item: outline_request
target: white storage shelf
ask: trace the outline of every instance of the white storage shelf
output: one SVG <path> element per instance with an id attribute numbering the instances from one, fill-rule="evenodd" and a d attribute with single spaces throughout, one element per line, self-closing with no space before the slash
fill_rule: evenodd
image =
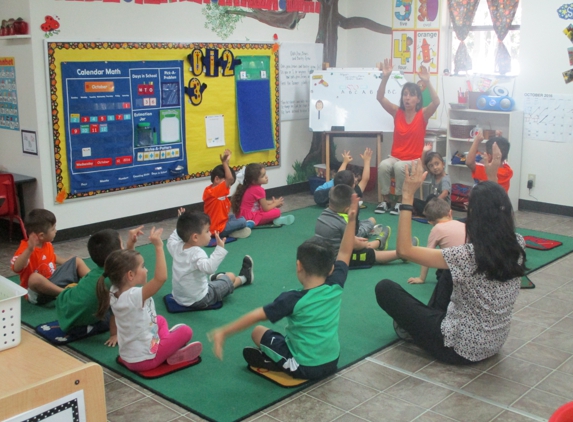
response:
<path id="1" fill-rule="evenodd" d="M 509 196 L 514 210 L 518 210 L 519 191 L 519 187 L 521 176 L 521 163 L 523 128 L 523 115 L 522 111 L 503 112 L 466 109 L 457 110 L 449 109 L 449 120 L 467 120 L 476 121 L 477 125 L 482 129 L 500 130 L 503 136 L 509 140 L 510 144 L 510 149 L 508 158 L 508 162 L 514 173 L 510 183 Z M 447 152 L 447 172 L 450 176 L 452 183 L 461 183 L 469 185 L 473 185 L 473 180 L 471 176 L 471 171 L 464 165 L 451 165 L 452 156 L 458 151 L 464 153 L 468 152 L 471 146 L 472 139 L 451 137 L 451 127 L 448 123 Z M 485 140 L 480 147 L 479 151 L 485 152 Z"/>

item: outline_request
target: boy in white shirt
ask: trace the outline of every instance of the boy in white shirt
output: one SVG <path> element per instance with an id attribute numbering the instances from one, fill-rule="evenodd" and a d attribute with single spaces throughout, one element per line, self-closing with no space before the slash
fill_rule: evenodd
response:
<path id="1" fill-rule="evenodd" d="M 224 247 L 225 238 L 221 239 L 218 232 L 215 232 L 217 246 L 209 258 L 206 253 L 201 247 L 207 246 L 211 238 L 209 216 L 201 212 L 187 212 L 180 208 L 176 229 L 167 240 L 167 248 L 173 258 L 172 273 L 172 296 L 178 304 L 193 309 L 204 309 L 213 305 L 232 293 L 236 287 L 251 284 L 254 279 L 252 258 L 247 255 L 243 258 L 242 267 L 237 277 L 232 273 L 216 272 L 227 253 Z"/>

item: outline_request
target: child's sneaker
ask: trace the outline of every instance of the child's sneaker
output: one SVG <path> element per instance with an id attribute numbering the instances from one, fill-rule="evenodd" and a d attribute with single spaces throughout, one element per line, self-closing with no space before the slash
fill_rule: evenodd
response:
<path id="1" fill-rule="evenodd" d="M 294 223 L 295 219 L 296 218 L 292 215 L 284 215 L 273 220 L 273 224 L 278 226 L 283 225 L 290 225 Z"/>
<path id="2" fill-rule="evenodd" d="M 369 234 L 371 236 L 377 236 L 381 234 L 384 229 L 386 227 L 382 224 L 376 224 L 372 229 Z"/>
<path id="3" fill-rule="evenodd" d="M 404 329 L 398 325 L 396 321 L 393 321 L 393 326 L 396 333 L 399 338 L 407 342 L 413 342 L 413 339 L 411 335 Z"/>
<path id="4" fill-rule="evenodd" d="M 193 342 L 185 346 L 180 349 L 168 358 L 166 362 L 170 365 L 175 365 L 179 363 L 186 362 L 191 362 L 197 359 L 200 355 L 202 351 L 202 344 L 199 342 Z"/>
<path id="5" fill-rule="evenodd" d="M 248 227 L 246 227 L 229 233 L 229 236 L 232 237 L 240 239 L 249 237 L 251 233 L 251 229 Z"/>
<path id="6" fill-rule="evenodd" d="M 246 280 L 243 284 L 243 285 L 247 285 L 251 284 L 254 280 L 254 275 L 253 271 L 254 263 L 252 259 L 249 255 L 246 255 L 243 259 L 243 261 L 241 269 L 238 275 L 243 276 L 247 279 Z"/>
<path id="7" fill-rule="evenodd" d="M 391 215 L 399 215 L 400 212 L 399 207 L 402 204 L 400 203 L 396 203 L 394 207 L 390 212 Z"/>
<path id="8" fill-rule="evenodd" d="M 359 202 L 359 208 L 362 209 L 366 209 L 367 207 L 363 202 L 361 199 Z"/>
<path id="9" fill-rule="evenodd" d="M 390 204 L 384 201 L 379 203 L 374 212 L 378 214 L 382 214 L 386 213 L 389 209 L 390 208 Z"/>
<path id="10" fill-rule="evenodd" d="M 218 273 L 211 274 L 209 277 L 209 281 L 215 281 L 221 273 L 222 274 L 227 274 L 224 272 L 216 272 Z"/>
<path id="11" fill-rule="evenodd" d="M 260 349 L 253 347 L 245 347 L 243 350 L 243 356 L 248 365 L 253 367 L 265 369 L 273 371 L 280 371 L 281 369 L 279 365 L 278 365 L 265 355 Z"/>
<path id="12" fill-rule="evenodd" d="M 256 224 L 255 223 L 253 220 L 247 220 L 246 222 L 246 226 L 250 229 L 254 228 Z"/>
<path id="13" fill-rule="evenodd" d="M 391 227 L 387 226 L 382 228 L 383 229 L 376 239 L 380 241 L 380 245 L 377 249 L 382 251 L 383 250 L 387 250 L 390 236 L 391 236 Z"/>

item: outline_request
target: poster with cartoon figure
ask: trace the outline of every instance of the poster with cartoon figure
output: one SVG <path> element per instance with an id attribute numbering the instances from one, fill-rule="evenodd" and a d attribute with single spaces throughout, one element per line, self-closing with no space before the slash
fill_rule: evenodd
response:
<path id="1" fill-rule="evenodd" d="M 425 66 L 430 73 L 434 74 L 438 73 L 438 61 L 439 31 L 416 31 L 415 36 L 415 45 L 416 49 L 415 62 L 415 68 L 417 69 L 421 66 Z"/>
<path id="2" fill-rule="evenodd" d="M 413 73 L 415 69 L 415 57 L 416 51 L 414 43 L 415 39 L 415 31 L 393 31 L 392 38 L 392 59 L 393 69 L 406 73 Z"/>
<path id="3" fill-rule="evenodd" d="M 415 17 L 414 0 L 394 0 L 393 5 L 393 23 L 392 25 L 394 29 L 415 29 Z"/>
<path id="4" fill-rule="evenodd" d="M 416 3 L 415 17 L 416 29 L 439 29 L 439 6 L 440 0 L 417 0 Z"/>

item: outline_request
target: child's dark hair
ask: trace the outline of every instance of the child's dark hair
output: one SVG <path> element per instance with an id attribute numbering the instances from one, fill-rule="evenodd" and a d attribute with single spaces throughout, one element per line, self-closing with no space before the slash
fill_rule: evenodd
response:
<path id="1" fill-rule="evenodd" d="M 238 185 L 234 194 L 231 199 L 233 214 L 239 215 L 240 207 L 245 190 L 256 182 L 260 176 L 261 172 L 264 167 L 262 164 L 256 163 L 251 163 L 246 166 L 244 179 L 244 183 Z"/>
<path id="2" fill-rule="evenodd" d="M 193 234 L 200 234 L 205 226 L 206 225 L 210 224 L 210 219 L 208 215 L 202 212 L 195 211 L 193 212 L 186 212 L 180 215 L 177 221 L 176 227 L 177 233 L 183 242 L 188 242 L 190 238 Z"/>
<path id="3" fill-rule="evenodd" d="M 428 221 L 433 222 L 445 217 L 449 215 L 451 208 L 450 204 L 446 200 L 436 197 L 432 197 L 425 206 L 423 212 Z"/>
<path id="4" fill-rule="evenodd" d="M 519 244 L 516 238 L 512 207 L 508 196 L 504 189 L 497 183 L 489 181 L 479 183 L 471 190 L 468 209 L 468 215 L 466 225 L 466 241 L 473 244 L 476 264 L 476 273 L 483 273 L 490 280 L 506 281 L 514 278 L 523 276 L 525 271 L 525 251 Z"/>
<path id="5" fill-rule="evenodd" d="M 335 262 L 334 249 L 329 242 L 316 236 L 310 239 L 309 239 L 299 246 L 297 250 L 297 259 L 301 264 L 305 272 L 309 275 L 324 277 L 326 278 L 330 273 Z"/>
<path id="6" fill-rule="evenodd" d="M 105 261 L 103 274 L 98 280 L 96 287 L 96 292 L 98 300 L 98 309 L 95 316 L 102 320 L 110 305 L 110 293 L 105 284 L 105 278 L 109 278 L 113 286 L 120 287 L 124 282 L 125 275 L 130 271 L 135 271 L 138 265 L 140 253 L 134 250 L 117 250 L 110 254 Z"/>
<path id="7" fill-rule="evenodd" d="M 103 267 L 107 258 L 112 252 L 122 249 L 121 241 L 119 233 L 115 230 L 111 229 L 105 229 L 99 231 L 91 236 L 88 241 L 87 246 L 90 257 L 97 266 Z"/>
<path id="8" fill-rule="evenodd" d="M 424 165 L 427 169 L 429 163 L 433 160 L 432 159 L 436 157 L 441 160 L 444 165 L 446 163 L 440 153 L 436 152 L 428 152 L 425 156 L 424 161 Z"/>
<path id="9" fill-rule="evenodd" d="M 508 140 L 504 137 L 490 137 L 486 143 L 486 152 L 491 155 L 492 154 L 493 144 L 496 142 L 502 154 L 501 161 L 506 161 L 508 156 L 510 148 L 510 144 Z"/>
<path id="10" fill-rule="evenodd" d="M 355 183 L 354 173 L 352 171 L 348 170 L 344 170 L 336 173 L 333 179 L 334 186 L 336 186 L 342 184 L 347 185 L 351 187 L 354 187 Z"/>
<path id="11" fill-rule="evenodd" d="M 47 233 L 56 223 L 56 218 L 54 214 L 50 211 L 45 209 L 32 209 L 29 213 L 25 218 L 25 228 L 28 234 L 33 233 L 39 234 L 40 233 Z"/>
<path id="12" fill-rule="evenodd" d="M 215 180 L 215 177 L 219 177 L 221 179 L 225 179 L 225 170 L 223 166 L 224 165 L 218 165 L 212 170 L 210 175 L 211 181 L 213 184 Z M 233 178 L 233 184 L 236 180 L 236 174 L 234 170 L 230 167 L 229 167 L 231 174 Z"/>
<path id="13" fill-rule="evenodd" d="M 400 109 L 405 110 L 405 107 L 403 101 L 403 96 L 405 91 L 407 90 L 410 94 L 411 95 L 416 95 L 420 100 L 416 106 L 415 110 L 418 111 L 422 108 L 422 92 L 420 86 L 415 83 L 411 82 L 407 82 L 403 87 L 401 92 L 400 99 L 400 106 L 399 104 Z"/>
<path id="14" fill-rule="evenodd" d="M 354 189 L 346 184 L 337 185 L 330 189 L 329 194 L 329 208 L 338 213 L 342 213 L 350 206 L 352 194 L 354 193 Z"/>

